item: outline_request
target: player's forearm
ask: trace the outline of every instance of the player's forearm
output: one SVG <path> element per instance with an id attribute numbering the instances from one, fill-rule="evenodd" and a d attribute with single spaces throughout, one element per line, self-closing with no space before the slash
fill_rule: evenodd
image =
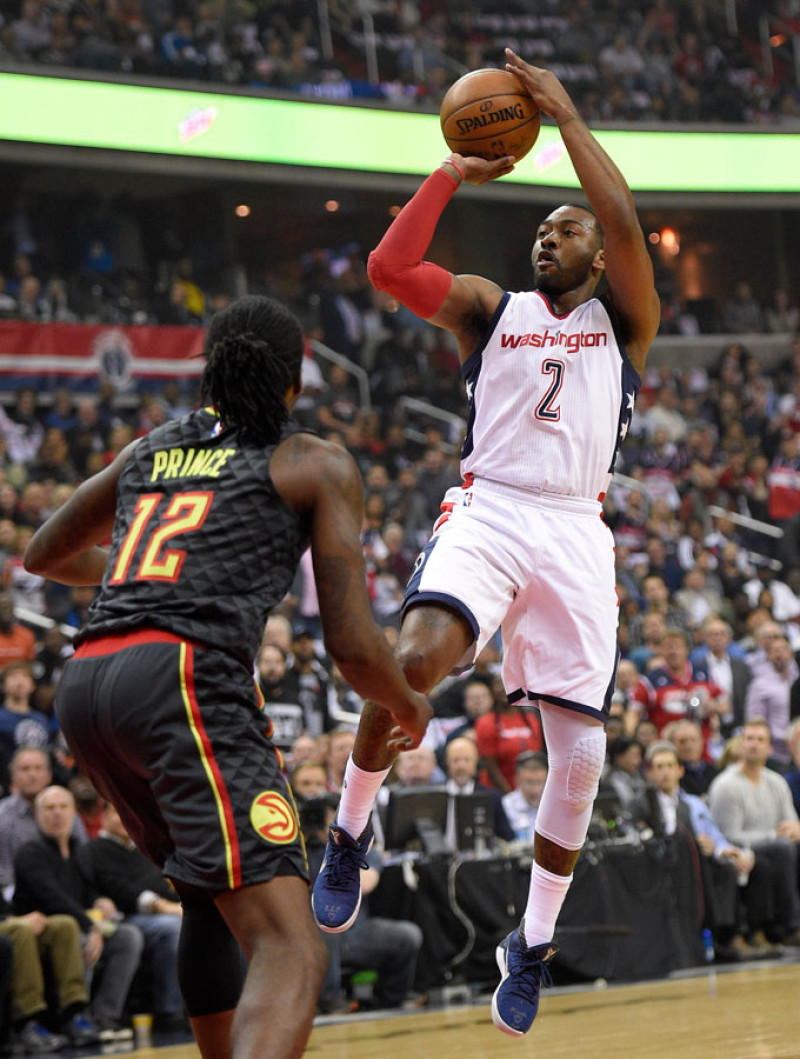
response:
<path id="1" fill-rule="evenodd" d="M 361 697 L 384 707 L 397 716 L 408 711 L 411 707 L 409 686 L 393 655 L 388 641 L 375 626 L 375 635 L 365 632 L 341 650 L 332 649 L 326 638 L 326 645 L 346 681 Z"/>
<path id="2" fill-rule="evenodd" d="M 432 238 L 440 216 L 459 184 L 456 176 L 440 168 L 429 176 L 418 191 L 397 216 L 378 245 L 368 257 L 368 276 L 375 289 L 388 292 L 422 318 L 427 318 L 435 314 L 446 297 L 452 282 L 451 274 L 437 265 L 422 260 Z"/>
<path id="3" fill-rule="evenodd" d="M 565 106 L 555 117 L 564 143 L 580 183 L 599 222 L 606 231 L 622 231 L 626 228 L 638 232 L 639 224 L 631 191 L 622 173 L 585 124 L 574 108 Z"/>
<path id="4" fill-rule="evenodd" d="M 51 580 L 68 586 L 95 586 L 101 584 L 108 560 L 108 550 L 95 546 L 60 562 L 52 562 L 46 565 L 37 566 L 32 560 L 29 566 L 27 554 L 25 561 L 26 568 Z"/>

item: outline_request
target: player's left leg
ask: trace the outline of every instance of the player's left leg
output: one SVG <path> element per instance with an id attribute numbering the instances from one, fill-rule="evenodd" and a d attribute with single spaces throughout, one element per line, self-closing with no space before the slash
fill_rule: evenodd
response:
<path id="1" fill-rule="evenodd" d="M 513 1036 L 521 1036 L 530 1028 L 537 1014 L 541 984 L 549 984 L 548 964 L 556 951 L 553 941 L 556 922 L 572 880 L 572 872 L 587 833 L 599 779 L 605 758 L 606 742 L 603 724 L 599 716 L 590 716 L 542 701 L 541 714 L 548 754 L 548 774 L 537 817 L 533 863 L 526 911 L 519 929 L 507 937 L 496 952 L 503 979 L 494 994 L 492 1007 L 493 1021 L 501 1031 Z"/>

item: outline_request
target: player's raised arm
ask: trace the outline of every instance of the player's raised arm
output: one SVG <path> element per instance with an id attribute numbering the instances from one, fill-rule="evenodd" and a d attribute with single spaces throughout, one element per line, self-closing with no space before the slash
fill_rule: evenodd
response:
<path id="1" fill-rule="evenodd" d="M 375 288 L 389 293 L 419 316 L 455 334 L 459 341 L 462 361 L 469 356 L 495 309 L 502 292 L 496 284 L 477 276 L 455 276 L 440 266 L 423 259 L 441 214 L 462 181 L 481 184 L 512 171 L 514 158 L 506 157 L 490 162 L 477 157 L 466 158 L 453 152 L 426 180 L 392 223 L 381 241 L 368 259 L 368 275 Z"/>
<path id="2" fill-rule="evenodd" d="M 311 522 L 311 548 L 326 648 L 346 679 L 361 696 L 388 708 L 410 740 L 407 747 L 419 745 L 432 712 L 426 698 L 411 689 L 393 656 L 389 643 L 374 620 L 368 594 L 360 534 L 363 517 L 363 487 L 357 466 L 346 450 L 307 434 L 295 434 L 277 449 L 269 466 L 274 482 L 284 500 L 296 510 L 307 513 Z"/>
<path id="3" fill-rule="evenodd" d="M 67 585 L 100 585 L 106 566 L 109 553 L 98 545 L 109 536 L 113 527 L 117 493 L 117 482 L 130 453 L 137 442 L 133 442 L 124 449 L 109 466 L 81 484 L 67 501 L 36 532 L 29 543 L 24 556 L 24 565 L 28 571 Z"/>
<path id="4" fill-rule="evenodd" d="M 627 328 L 626 340 L 628 352 L 635 367 L 642 370 L 648 349 L 658 329 L 660 317 L 660 304 L 654 285 L 653 270 L 629 186 L 621 172 L 585 125 L 568 93 L 553 72 L 527 64 L 510 49 L 506 49 L 507 69 L 521 79 L 539 108 L 556 122 L 578 178 L 605 235 L 605 271 L 612 300 Z"/>

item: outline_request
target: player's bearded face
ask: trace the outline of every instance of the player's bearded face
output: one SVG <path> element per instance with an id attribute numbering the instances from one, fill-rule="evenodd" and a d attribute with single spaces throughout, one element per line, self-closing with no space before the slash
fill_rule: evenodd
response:
<path id="1" fill-rule="evenodd" d="M 534 287 L 552 296 L 556 296 L 579 287 L 592 278 L 592 266 L 599 248 L 594 224 L 579 210 L 566 206 L 560 208 L 543 221 L 538 230 L 531 256 L 534 272 Z"/>
<path id="2" fill-rule="evenodd" d="M 545 267 L 541 267 L 535 256 L 535 249 L 533 259 L 534 271 L 534 287 L 549 295 L 555 296 L 578 287 L 591 278 L 594 255 L 586 256 L 581 262 L 566 264 L 556 259 L 548 262 Z"/>

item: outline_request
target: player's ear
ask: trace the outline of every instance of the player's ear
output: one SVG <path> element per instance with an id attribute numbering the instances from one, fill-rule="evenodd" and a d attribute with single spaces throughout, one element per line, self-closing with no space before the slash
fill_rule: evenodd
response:
<path id="1" fill-rule="evenodd" d="M 592 263 L 592 267 L 595 271 L 604 272 L 605 270 L 605 262 L 604 249 L 600 248 L 595 255 Z"/>

